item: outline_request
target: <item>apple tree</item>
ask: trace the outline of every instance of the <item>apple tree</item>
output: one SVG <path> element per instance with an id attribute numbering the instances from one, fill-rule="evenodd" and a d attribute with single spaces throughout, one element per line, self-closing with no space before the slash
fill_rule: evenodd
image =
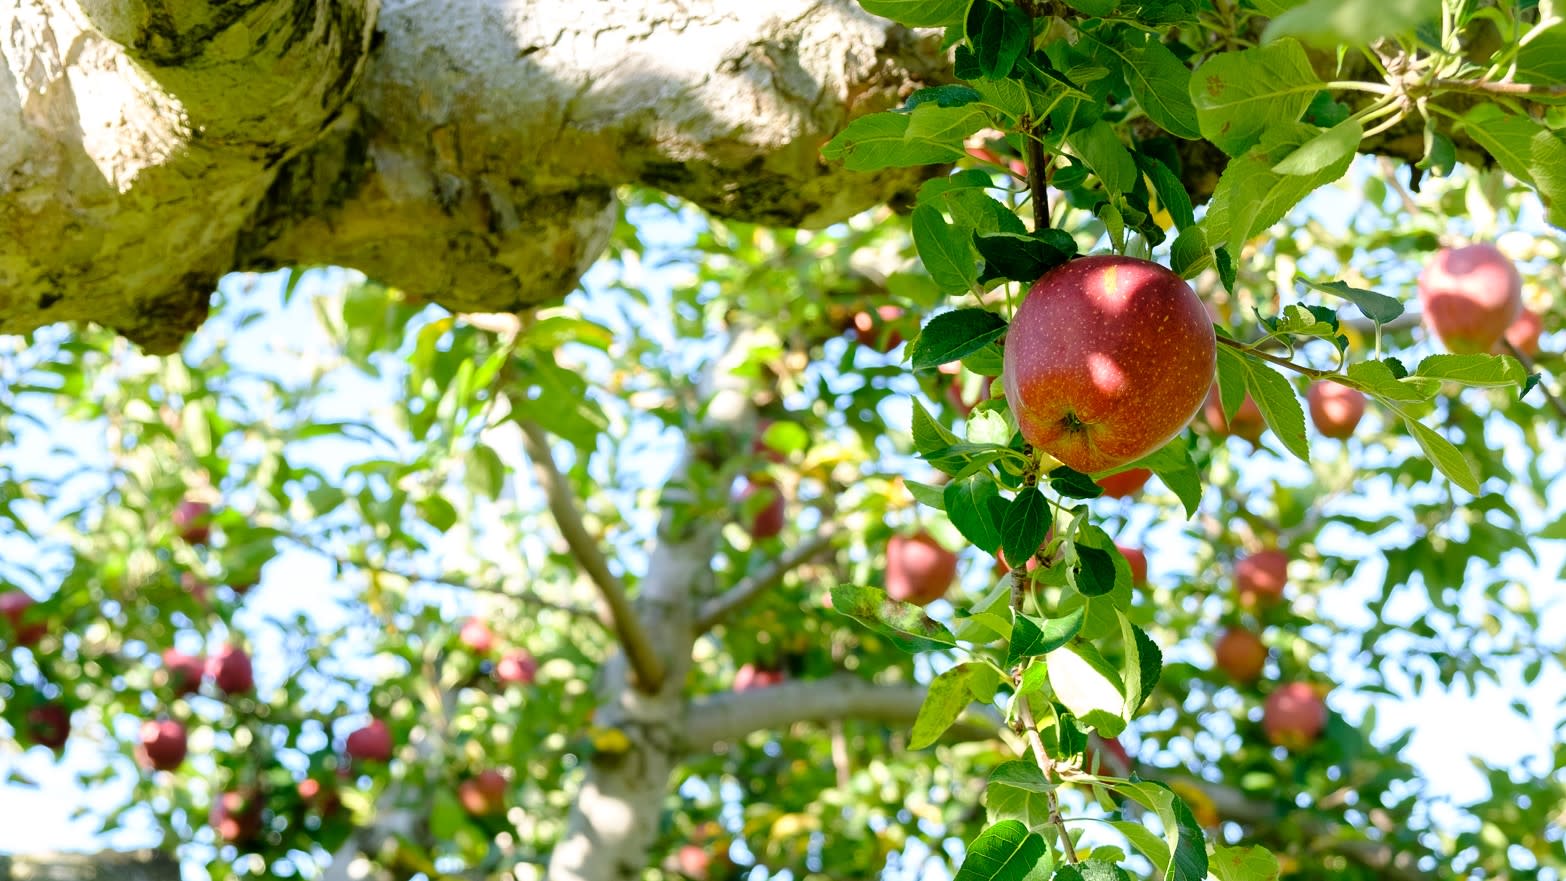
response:
<path id="1" fill-rule="evenodd" d="M 822 173 L 918 184 L 886 204 L 812 231 L 683 199 L 672 175 L 621 190 L 604 254 L 562 304 L 492 313 L 336 269 L 228 277 L 204 326 L 173 355 L 144 355 L 110 329 L 85 323 L 13 337 L 4 362 L 0 436 L 17 453 L 0 468 L 0 720 L 29 761 L 59 754 L 117 799 L 90 811 L 104 830 L 135 827 L 208 876 L 615 878 L 1301 879 L 1557 878 L 1566 867 L 1560 822 L 1562 750 L 1513 766 L 1476 756 L 1489 796 L 1453 804 L 1407 753 L 1417 729 L 1389 717 L 1420 694 L 1561 677 L 1540 563 L 1556 538 L 1561 406 L 1554 392 L 1566 149 L 1559 112 L 1566 25 L 1553 4 L 862 0 L 863 10 L 937 42 L 950 68 L 810 144 Z M 404 252 L 375 259 L 418 274 Z"/>

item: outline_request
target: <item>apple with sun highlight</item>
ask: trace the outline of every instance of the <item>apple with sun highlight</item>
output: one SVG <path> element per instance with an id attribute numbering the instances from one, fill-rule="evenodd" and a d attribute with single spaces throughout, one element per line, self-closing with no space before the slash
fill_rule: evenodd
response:
<path id="1" fill-rule="evenodd" d="M 1307 403 L 1312 422 L 1319 433 L 1326 437 L 1342 440 L 1351 436 L 1366 411 L 1366 396 L 1359 391 L 1328 380 L 1312 383 L 1307 393 Z"/>
<path id="2" fill-rule="evenodd" d="M 1295 681 L 1281 685 L 1268 696 L 1264 704 L 1262 727 L 1269 741 L 1293 751 L 1302 750 L 1316 741 L 1324 730 L 1328 720 L 1327 708 L 1318 690 L 1308 683 Z"/>
<path id="3" fill-rule="evenodd" d="M 1494 349 L 1523 310 L 1521 295 L 1522 279 L 1515 265 L 1490 243 L 1476 243 L 1465 247 L 1440 249 L 1428 262 L 1418 278 L 1418 294 L 1425 323 L 1448 351 L 1455 354 L 1487 353 Z"/>

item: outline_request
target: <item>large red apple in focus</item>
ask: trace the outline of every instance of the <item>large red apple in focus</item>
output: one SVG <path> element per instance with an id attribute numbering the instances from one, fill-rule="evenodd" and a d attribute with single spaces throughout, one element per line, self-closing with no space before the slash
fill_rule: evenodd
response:
<path id="1" fill-rule="evenodd" d="M 391 760 L 393 753 L 393 742 L 391 732 L 387 724 L 381 719 L 372 719 L 367 725 L 350 733 L 346 738 L 345 751 L 349 758 L 356 761 L 366 761 L 385 762 Z"/>
<path id="2" fill-rule="evenodd" d="M 487 816 L 503 812 L 505 807 L 506 780 L 500 772 L 492 769 L 486 769 L 470 779 L 465 780 L 459 785 L 457 794 L 459 802 L 471 816 Z"/>
<path id="3" fill-rule="evenodd" d="M 142 727 L 139 757 L 145 766 L 157 771 L 171 771 L 179 767 L 185 760 L 188 749 L 188 740 L 185 725 L 175 720 L 147 720 Z"/>
<path id="4" fill-rule="evenodd" d="M 1445 248 L 1435 253 L 1418 278 L 1418 293 L 1425 323 L 1448 351 L 1457 354 L 1487 353 L 1493 349 L 1522 310 L 1521 277 L 1514 264 L 1490 243 L 1480 243 L 1458 248 Z"/>
<path id="5" fill-rule="evenodd" d="M 1307 393 L 1307 402 L 1312 422 L 1319 433 L 1326 437 L 1342 440 L 1351 436 L 1366 411 L 1366 397 L 1359 391 L 1328 380 L 1312 383 Z"/>
<path id="6" fill-rule="evenodd" d="M 1291 682 L 1282 685 L 1268 695 L 1264 705 L 1262 727 L 1269 741 L 1292 750 L 1300 750 L 1315 742 L 1325 728 L 1328 720 L 1326 705 L 1315 687 L 1303 682 Z"/>
<path id="7" fill-rule="evenodd" d="M 1138 468 L 1124 471 L 1100 478 L 1096 482 L 1104 491 L 1104 495 L 1114 498 L 1126 498 L 1137 492 L 1145 485 L 1152 475 L 1151 470 Z"/>
<path id="8" fill-rule="evenodd" d="M 1247 684 L 1254 683 L 1262 674 L 1268 655 L 1267 647 L 1256 634 L 1242 628 L 1230 628 L 1221 635 L 1214 645 L 1215 661 L 1217 667 L 1235 681 Z"/>
<path id="9" fill-rule="evenodd" d="M 943 596 L 956 579 L 958 560 L 957 555 L 943 547 L 927 534 L 921 533 L 911 536 L 894 536 L 887 542 L 885 590 L 891 599 L 923 606 Z"/>
<path id="10" fill-rule="evenodd" d="M 1024 438 L 1078 472 L 1095 473 L 1122 466 L 1158 449 L 1192 420 L 1213 382 L 1216 366 L 1216 337 L 1205 309 L 1189 285 L 1168 269 L 1150 261 L 1113 255 L 1078 258 L 1047 272 L 1031 288 L 1011 324 L 1004 345 L 1004 390 Z"/>
<path id="11" fill-rule="evenodd" d="M 0 616 L 6 620 L 14 637 L 14 644 L 21 647 L 30 647 L 37 644 L 47 630 L 47 624 L 38 618 L 35 610 L 36 602 L 31 596 L 19 590 L 11 590 L 0 593 Z"/>
<path id="12" fill-rule="evenodd" d="M 254 677 L 251 659 L 243 649 L 228 644 L 208 661 L 208 672 L 219 689 L 230 695 L 248 693 L 254 689 Z"/>
<path id="13" fill-rule="evenodd" d="M 1249 607 L 1273 604 L 1282 598 L 1287 580 L 1288 556 L 1278 549 L 1267 549 L 1248 555 L 1237 562 L 1234 568 L 1234 578 L 1242 605 Z"/>

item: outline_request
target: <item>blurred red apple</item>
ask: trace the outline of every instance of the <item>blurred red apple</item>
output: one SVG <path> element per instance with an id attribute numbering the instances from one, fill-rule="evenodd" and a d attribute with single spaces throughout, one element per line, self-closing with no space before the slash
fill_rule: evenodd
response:
<path id="1" fill-rule="evenodd" d="M 1521 277 L 1515 265 L 1490 243 L 1480 243 L 1458 248 L 1442 248 L 1427 264 L 1418 279 L 1418 293 L 1425 323 L 1448 351 L 1458 354 L 1484 353 L 1493 350 L 1522 310 Z"/>
<path id="2" fill-rule="evenodd" d="M 195 545 L 204 545 L 210 541 L 211 506 L 205 502 L 189 499 L 180 502 L 173 513 L 171 519 L 177 535 L 186 542 Z"/>
<path id="3" fill-rule="evenodd" d="M 56 751 L 63 748 L 69 737 L 71 729 L 71 713 L 64 705 L 57 702 L 49 702 L 34 707 L 26 713 L 26 735 L 34 743 Z"/>
<path id="4" fill-rule="evenodd" d="M 30 647 L 35 646 L 47 631 L 47 623 L 39 618 L 39 613 L 33 608 L 38 604 L 31 596 L 21 590 L 10 590 L 0 593 L 0 617 L 4 618 L 8 625 L 16 647 Z"/>
<path id="5" fill-rule="evenodd" d="M 676 865 L 680 874 L 694 881 L 706 881 L 708 875 L 710 856 L 705 848 L 699 845 L 687 843 L 679 848 L 676 855 Z"/>
<path id="6" fill-rule="evenodd" d="M 527 650 L 516 649 L 506 653 L 496 665 L 494 673 L 496 680 L 504 684 L 529 684 L 534 683 L 539 664 Z"/>
<path id="7" fill-rule="evenodd" d="M 1145 485 L 1152 475 L 1151 470 L 1138 468 L 1124 471 L 1100 478 L 1095 482 L 1103 489 L 1106 496 L 1117 498 L 1126 498 L 1137 492 Z"/>
<path id="8" fill-rule="evenodd" d="M 764 506 L 759 509 L 748 525 L 751 538 L 758 541 L 775 537 L 781 533 L 785 524 L 785 507 L 781 490 L 774 484 L 751 480 L 738 498 L 742 509 L 748 510 L 756 503 L 749 503 L 750 498 L 760 493 L 768 494 L 763 498 L 769 499 Z"/>
<path id="9" fill-rule="evenodd" d="M 254 689 L 254 674 L 250 656 L 242 649 L 232 645 L 225 645 L 217 654 L 208 660 L 208 673 L 220 690 L 229 695 L 248 693 Z"/>
<path id="10" fill-rule="evenodd" d="M 1234 569 L 1234 577 L 1241 604 L 1247 607 L 1270 605 L 1282 599 L 1287 580 L 1288 556 L 1278 549 L 1267 549 L 1248 555 L 1237 562 Z"/>
<path id="11" fill-rule="evenodd" d="M 1327 708 L 1316 688 L 1304 682 L 1290 682 L 1280 686 L 1267 696 L 1264 706 L 1262 726 L 1269 741 L 1292 750 L 1301 750 L 1315 742 L 1325 728 L 1328 720 Z"/>
<path id="12" fill-rule="evenodd" d="M 889 353 L 904 341 L 902 335 L 896 325 L 903 317 L 904 311 L 901 307 L 893 305 L 876 306 L 873 313 L 864 311 L 856 313 L 852 319 L 855 338 L 861 343 L 883 354 Z"/>
<path id="13" fill-rule="evenodd" d="M 1504 333 L 1504 339 L 1523 354 L 1531 358 L 1539 354 L 1539 344 L 1543 329 L 1541 315 L 1525 307 Z M 1498 344 L 1495 351 L 1499 353 L 1509 352 L 1505 346 Z"/>
<path id="14" fill-rule="evenodd" d="M 505 808 L 505 799 L 507 784 L 503 775 L 496 770 L 486 769 L 473 777 L 461 782 L 458 788 L 458 801 L 471 816 L 487 816 L 503 812 Z"/>
<path id="15" fill-rule="evenodd" d="M 459 640 L 467 648 L 476 654 L 487 654 L 493 647 L 495 639 L 493 633 L 487 624 L 482 619 L 475 617 L 470 617 L 462 625 L 459 632 Z"/>
<path id="16" fill-rule="evenodd" d="M 1139 586 L 1147 583 L 1148 565 L 1145 553 L 1139 548 L 1116 544 L 1117 549 L 1126 560 L 1131 571 L 1133 585 Z"/>
<path id="17" fill-rule="evenodd" d="M 213 801 L 209 814 L 209 822 L 215 831 L 220 842 L 238 845 L 243 845 L 253 840 L 259 833 L 262 820 L 263 800 L 255 789 L 245 789 L 223 792 Z"/>
<path id="18" fill-rule="evenodd" d="M 785 679 L 785 672 L 780 669 L 773 669 L 761 668 L 750 662 L 741 666 L 736 672 L 733 683 L 733 691 L 739 692 L 772 687 L 782 684 Z"/>
<path id="19" fill-rule="evenodd" d="M 1366 398 L 1360 391 L 1329 381 L 1320 381 L 1312 384 L 1307 393 L 1307 401 L 1311 419 L 1318 432 L 1327 438 L 1346 439 L 1352 435 L 1366 409 Z"/>
<path id="20" fill-rule="evenodd" d="M 923 606 L 943 596 L 956 579 L 958 559 L 956 555 L 939 544 L 933 537 L 923 532 L 910 536 L 894 535 L 887 543 L 885 589 L 891 599 Z"/>
<path id="21" fill-rule="evenodd" d="M 1191 421 L 1213 381 L 1216 363 L 1216 338 L 1204 307 L 1188 283 L 1156 262 L 1111 255 L 1077 258 L 1044 274 L 1032 287 L 1012 322 L 1004 343 L 1004 388 L 1025 440 L 1083 474 L 1106 471 L 1134 461 L 1158 449 Z"/>
<path id="22" fill-rule="evenodd" d="M 391 759 L 394 751 L 392 735 L 388 725 L 381 719 L 372 719 L 367 725 L 350 733 L 346 738 L 345 751 L 349 758 L 356 761 L 386 762 Z"/>
<path id="23" fill-rule="evenodd" d="M 1216 667 L 1238 683 L 1251 684 L 1258 680 L 1263 672 L 1268 655 L 1267 647 L 1256 634 L 1242 628 L 1229 628 L 1221 635 L 1214 645 Z"/>
<path id="24" fill-rule="evenodd" d="M 335 815 L 341 806 L 341 799 L 335 788 L 314 778 L 307 778 L 298 783 L 297 788 L 298 795 L 305 808 L 316 813 L 323 818 Z"/>
<path id="25" fill-rule="evenodd" d="M 187 732 L 183 724 L 173 719 L 146 720 L 141 728 L 139 757 L 145 766 L 157 771 L 171 771 L 179 767 L 185 760 L 188 748 Z"/>
<path id="26" fill-rule="evenodd" d="M 162 652 L 163 682 L 174 692 L 174 696 L 178 697 L 198 691 L 206 675 L 206 660 L 200 656 L 188 655 L 170 647 Z"/>
<path id="27" fill-rule="evenodd" d="M 1217 433 L 1238 436 L 1256 445 L 1266 428 L 1265 420 L 1253 398 L 1247 392 L 1231 423 L 1225 418 L 1216 383 L 1211 389 L 1205 402 L 1203 411 L 1205 419 Z"/>

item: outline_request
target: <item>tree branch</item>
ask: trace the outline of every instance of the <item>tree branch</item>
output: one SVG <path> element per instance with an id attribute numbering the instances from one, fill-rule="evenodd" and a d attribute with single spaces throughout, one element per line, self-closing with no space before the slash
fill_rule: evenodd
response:
<path id="1" fill-rule="evenodd" d="M 1537 385 L 1540 391 L 1545 397 L 1547 401 L 1562 419 L 1566 421 L 1566 407 L 1542 379 Z M 1514 356 L 1524 367 L 1530 373 L 1535 372 L 1534 361 L 1507 338 L 1502 337 L 1502 342 L 1508 353 Z"/>
<path id="2" fill-rule="evenodd" d="M 549 508 L 571 553 L 598 589 L 609 608 L 616 634 L 626 653 L 641 689 L 648 692 L 655 692 L 663 682 L 664 666 L 654 650 L 641 621 L 630 604 L 624 587 L 608 568 L 607 561 L 583 524 L 573 493 L 556 465 L 543 429 L 529 420 L 519 419 L 525 449 L 534 466 L 535 474 L 546 496 Z"/>
<path id="3" fill-rule="evenodd" d="M 784 555 L 762 571 L 744 579 L 722 594 L 703 603 L 698 612 L 695 628 L 696 633 L 704 633 L 738 610 L 781 583 L 784 577 L 794 569 L 830 549 L 839 529 L 835 524 L 829 524 L 813 537 Z"/>

